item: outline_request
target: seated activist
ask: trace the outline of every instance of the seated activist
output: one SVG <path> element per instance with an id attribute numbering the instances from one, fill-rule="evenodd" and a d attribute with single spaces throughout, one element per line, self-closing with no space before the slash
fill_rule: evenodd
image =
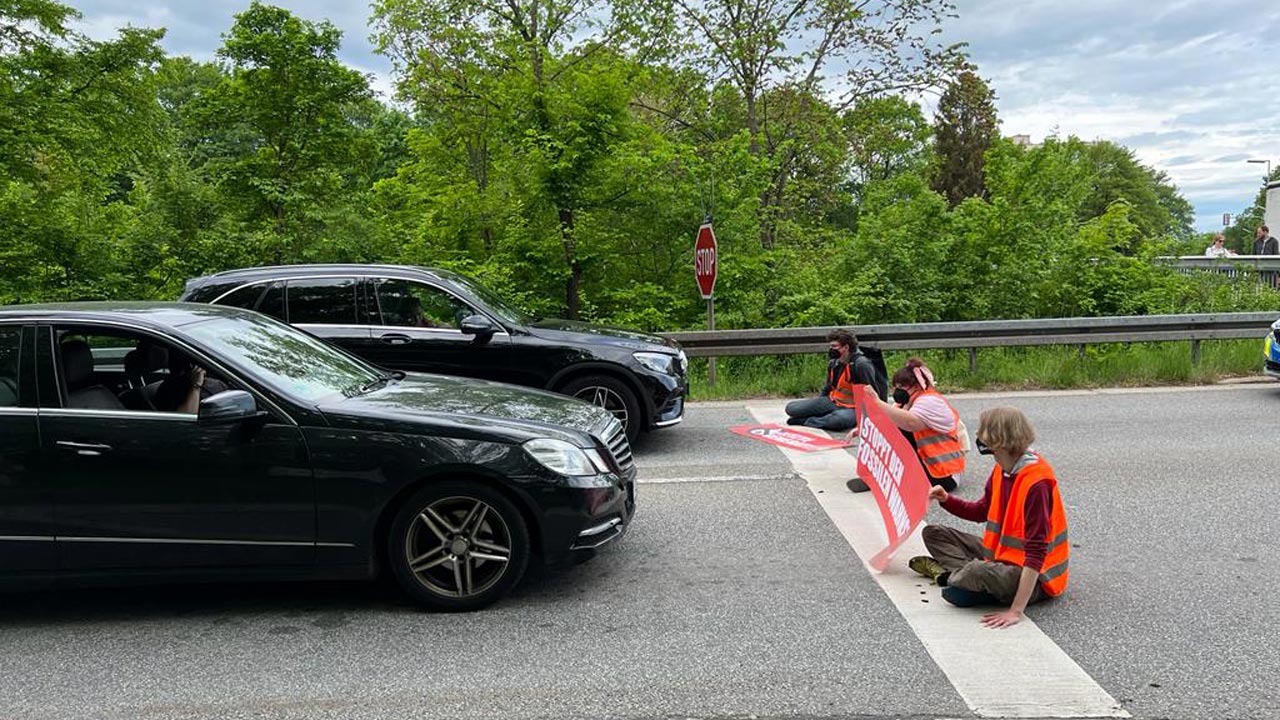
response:
<path id="1" fill-rule="evenodd" d="M 876 388 L 876 376 L 875 367 L 871 360 L 859 350 L 856 338 L 850 331 L 839 329 L 828 332 L 827 338 L 829 342 L 827 380 L 819 397 L 793 401 L 787 404 L 788 425 L 799 425 L 827 430 L 842 430 L 857 429 L 856 399 L 852 388 L 856 385 L 867 385 Z"/>
<path id="2" fill-rule="evenodd" d="M 916 451 L 932 485 L 951 491 L 958 486 L 954 476 L 964 472 L 967 447 L 959 415 L 936 388 L 933 374 L 919 357 L 911 357 L 891 378 L 894 403 L 879 401 L 886 415 L 900 430 Z M 852 492 L 864 492 L 869 489 L 862 479 L 856 477 L 845 484 Z"/>
<path id="3" fill-rule="evenodd" d="M 167 412 L 176 412 L 190 414 L 198 414 L 200 400 L 228 390 L 228 386 L 219 380 L 209 377 L 203 368 L 192 363 L 180 352 L 170 350 L 169 373 L 157 390 L 153 400 L 156 410 Z"/>
<path id="4" fill-rule="evenodd" d="M 1067 585 L 1069 548 L 1065 512 L 1053 469 L 1041 456 L 1029 449 L 1035 437 L 1031 423 L 1019 409 L 999 406 L 982 413 L 976 439 L 979 453 L 994 455 L 996 462 L 981 501 L 965 501 L 950 495 L 941 487 L 931 488 L 930 496 L 956 517 L 987 524 L 982 538 L 937 524 L 923 528 L 923 541 L 930 555 L 911 558 L 909 568 L 942 586 L 942 598 L 959 607 L 1008 604 L 1008 610 L 983 616 L 982 624 L 995 628 L 1016 624 L 1029 604 L 1064 593 Z"/>

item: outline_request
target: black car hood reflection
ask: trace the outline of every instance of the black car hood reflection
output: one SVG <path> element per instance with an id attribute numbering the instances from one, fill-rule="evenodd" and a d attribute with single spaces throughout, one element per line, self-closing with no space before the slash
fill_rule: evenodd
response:
<path id="1" fill-rule="evenodd" d="M 430 420 L 433 425 L 450 425 L 498 430 L 506 429 L 519 438 L 556 437 L 578 443 L 585 439 L 567 429 L 600 436 L 612 417 L 601 408 L 560 395 L 513 385 L 459 377 L 412 373 L 399 380 L 364 395 L 330 400 L 318 408 L 339 425 L 344 420 L 364 426 L 374 417 L 393 424 L 399 421 L 411 425 Z"/>
<path id="2" fill-rule="evenodd" d="M 623 347 L 645 351 L 665 351 L 674 354 L 677 350 L 672 341 L 657 335 L 577 321 L 551 318 L 542 318 L 528 326 L 529 331 L 538 336 L 558 340 L 572 340 L 573 335 L 591 335 L 589 342 L 597 343 L 603 341 Z"/>

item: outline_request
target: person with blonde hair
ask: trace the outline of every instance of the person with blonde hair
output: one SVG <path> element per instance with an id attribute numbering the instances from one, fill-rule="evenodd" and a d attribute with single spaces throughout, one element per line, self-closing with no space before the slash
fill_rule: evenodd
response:
<path id="1" fill-rule="evenodd" d="M 1007 610 L 982 616 L 982 624 L 995 629 L 1016 624 L 1029 604 L 1062 594 L 1067 587 L 1069 550 L 1066 517 L 1054 470 L 1039 454 L 1029 449 L 1035 439 L 1034 429 L 1021 409 L 997 406 L 982 413 L 975 439 L 979 453 L 993 455 L 997 463 L 988 479 L 982 499 L 968 502 L 950 495 L 943 487 L 931 487 L 930 496 L 956 517 L 986 524 L 982 537 L 937 524 L 923 528 L 923 541 L 930 555 L 911 558 L 909 568 L 941 585 L 943 599 L 960 607 L 1007 604 Z"/>
<path id="2" fill-rule="evenodd" d="M 964 472 L 966 459 L 967 444 L 958 413 L 937 389 L 933 374 L 919 357 L 911 357 L 891 378 L 893 403 L 877 400 L 888 418 L 899 428 L 915 450 L 932 484 L 950 491 L 957 487 L 956 476 Z M 861 478 L 855 478 L 845 483 L 852 492 L 862 492 L 869 489 Z"/>

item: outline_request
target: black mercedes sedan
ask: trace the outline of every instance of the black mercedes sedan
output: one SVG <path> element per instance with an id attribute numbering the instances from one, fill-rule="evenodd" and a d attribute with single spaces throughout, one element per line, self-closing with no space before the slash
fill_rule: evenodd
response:
<path id="1" fill-rule="evenodd" d="M 481 378 L 544 389 L 580 398 L 606 408 L 622 422 L 631 441 L 642 430 L 669 427 L 682 421 L 687 390 L 687 358 L 676 343 L 654 335 L 582 322 L 536 317 L 505 301 L 498 293 L 468 277 L 442 269 L 389 265 L 295 265 L 234 270 L 189 280 L 180 300 L 255 309 L 300 327 L 381 367 Z"/>
<path id="2" fill-rule="evenodd" d="M 560 395 L 486 381 L 382 370 L 291 326 L 254 312 L 210 305 L 169 303 L 79 303 L 0 307 L 0 584 L 25 588 L 46 583 L 165 579 L 368 578 L 387 570 L 414 600 L 432 609 L 467 610 L 487 606 L 514 588 L 532 559 L 553 564 L 570 561 L 622 536 L 633 514 L 635 470 L 623 427 L 607 410 Z"/>

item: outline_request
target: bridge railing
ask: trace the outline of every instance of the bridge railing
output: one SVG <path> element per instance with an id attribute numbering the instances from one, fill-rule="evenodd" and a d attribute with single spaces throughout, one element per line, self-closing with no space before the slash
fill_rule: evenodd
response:
<path id="1" fill-rule="evenodd" d="M 1087 344 L 1162 341 L 1190 341 L 1192 362 L 1199 362 L 1201 340 L 1262 338 L 1280 313 L 1276 312 L 1227 313 L 982 321 L 849 326 L 860 342 L 887 350 L 944 349 L 969 349 L 970 369 L 977 370 L 977 349 L 987 347 L 1055 345 L 1076 345 L 1083 349 Z M 680 332 L 665 334 L 680 343 L 690 357 L 710 357 L 799 354 L 825 352 L 827 348 L 826 334 L 835 327 L 700 331 Z"/>
<path id="2" fill-rule="evenodd" d="M 1223 257 L 1210 257 L 1202 255 L 1195 256 L 1161 257 L 1156 260 L 1172 266 L 1182 273 L 1211 272 L 1234 277 L 1247 273 L 1256 276 L 1258 281 L 1273 287 L 1280 288 L 1280 256 L 1272 255 L 1231 255 Z"/>

